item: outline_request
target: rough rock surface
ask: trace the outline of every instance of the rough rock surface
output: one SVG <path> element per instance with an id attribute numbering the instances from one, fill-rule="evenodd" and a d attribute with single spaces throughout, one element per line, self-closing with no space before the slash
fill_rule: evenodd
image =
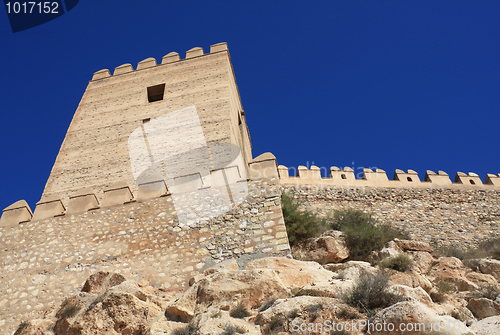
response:
<path id="1" fill-rule="evenodd" d="M 480 259 L 478 265 L 479 269 L 482 273 L 487 274 L 491 274 L 498 281 L 500 281 L 500 261 L 495 259 Z"/>
<path id="2" fill-rule="evenodd" d="M 441 281 L 451 283 L 455 286 L 457 290 L 462 291 L 471 291 L 478 290 L 480 287 L 466 277 L 467 272 L 469 271 L 459 259 L 454 257 L 440 257 L 435 263 L 432 267 L 430 274 L 434 278 L 434 282 L 437 283 Z"/>
<path id="3" fill-rule="evenodd" d="M 475 334 L 482 335 L 496 335 L 500 334 L 500 316 L 492 316 L 479 321 L 472 324 L 470 328 Z"/>
<path id="4" fill-rule="evenodd" d="M 169 319 L 187 322 L 191 320 L 196 313 L 204 312 L 208 307 L 217 305 L 223 302 L 229 302 L 236 301 L 244 303 L 247 308 L 258 308 L 267 301 L 274 298 L 278 298 L 289 297 L 291 294 L 290 290 L 286 288 L 274 270 L 258 268 L 251 270 L 224 270 L 213 274 L 202 279 L 187 290 L 182 296 L 167 308 L 165 314 Z"/>
<path id="5" fill-rule="evenodd" d="M 262 334 L 267 335 L 283 332 L 287 334 L 320 334 L 325 332 L 317 332 L 307 329 L 300 331 L 298 327 L 302 324 L 307 324 L 311 323 L 318 324 L 322 323 L 326 320 L 341 322 L 349 322 L 345 320 L 342 320 L 339 314 L 341 310 L 346 310 L 355 314 L 356 311 L 338 299 L 322 297 L 302 296 L 292 298 L 276 300 L 270 307 L 260 312 L 257 316 L 255 322 L 261 326 Z"/>
<path id="6" fill-rule="evenodd" d="M 426 291 L 420 287 L 415 287 L 415 288 L 403 285 L 395 284 L 388 287 L 386 291 L 393 294 L 409 300 L 416 301 L 423 303 L 427 305 L 432 305 L 432 299 Z"/>
<path id="7" fill-rule="evenodd" d="M 412 271 L 404 272 L 400 272 L 393 270 L 390 273 L 390 284 L 398 284 L 403 285 L 414 288 L 419 287 L 423 288 L 429 294 L 432 288 L 432 283 L 424 276 L 416 272 Z"/>
<path id="8" fill-rule="evenodd" d="M 384 329 L 378 330 L 375 325 L 372 329 L 368 329 L 368 334 L 390 335 L 410 334 L 433 335 L 455 335 L 468 334 L 471 330 L 458 320 L 446 315 L 441 316 L 437 314 L 428 307 L 421 303 L 417 302 L 400 302 L 385 309 L 377 313 L 374 317 L 370 319 L 371 324 L 376 325 L 390 324 L 394 325 L 393 331 L 389 326 Z M 413 327 L 414 331 L 409 331 L 408 327 Z M 418 331 L 415 331 L 416 327 L 418 327 Z M 449 323 L 453 326 L 448 327 Z"/>
<path id="9" fill-rule="evenodd" d="M 378 269 L 370 265 L 370 263 L 362 261 L 349 261 L 345 263 L 333 264 L 327 264 L 323 265 L 324 268 L 330 271 L 338 273 L 337 278 L 338 279 L 350 280 L 355 281 L 363 274 L 369 274 L 373 275 L 377 273 Z"/>
<path id="10" fill-rule="evenodd" d="M 331 230 L 324 233 L 319 237 L 315 238 L 311 238 L 300 244 L 292 250 L 295 255 L 300 255 L 301 258 L 317 262 L 321 264 L 330 263 L 337 263 L 347 259 L 349 255 L 349 251 L 343 238 L 344 234 L 339 231 Z"/>
<path id="11" fill-rule="evenodd" d="M 308 262 L 300 261 L 283 257 L 268 257 L 255 260 L 247 264 L 246 270 L 250 270 L 262 268 L 267 269 L 271 269 L 275 271 L 285 286 L 291 289 L 299 289 L 304 286 L 314 284 L 312 283 L 326 282 L 330 280 L 336 275 L 322 267 L 322 266 L 315 262 Z"/>
<path id="12" fill-rule="evenodd" d="M 399 248 L 400 249 L 404 251 L 421 251 L 430 253 L 434 252 L 432 248 L 428 243 L 419 241 L 411 240 L 406 240 L 394 239 L 394 241 Z"/>
<path id="13" fill-rule="evenodd" d="M 480 319 L 482 319 L 493 316 L 496 316 L 500 314 L 500 305 L 496 302 L 486 298 L 473 299 L 474 298 L 469 300 L 467 307 L 472 311 L 472 313 Z"/>

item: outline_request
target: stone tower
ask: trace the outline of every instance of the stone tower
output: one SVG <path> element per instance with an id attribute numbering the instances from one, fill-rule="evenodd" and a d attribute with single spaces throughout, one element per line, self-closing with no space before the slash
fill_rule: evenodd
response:
<path id="1" fill-rule="evenodd" d="M 251 143 L 226 42 L 210 46 L 210 54 L 205 54 L 202 48 L 197 47 L 186 52 L 186 58 L 181 60 L 178 53 L 172 52 L 163 57 L 160 65 L 152 57 L 139 62 L 135 71 L 130 63 L 118 66 L 112 74 L 107 69 L 96 72 L 90 82 L 76 111 L 45 187 L 40 203 L 55 201 L 56 194 L 66 207 L 72 196 L 84 195 L 86 189 L 91 189 L 100 203 L 104 191 L 116 183 L 126 181 L 134 198 L 138 195 L 138 174 L 147 169 L 132 160 L 141 158 L 141 153 L 132 148 L 135 142 L 136 147 L 145 143 L 146 161 L 152 154 L 151 150 L 154 145 L 151 133 L 156 131 L 157 136 L 167 136 L 178 128 L 172 125 L 189 122 L 193 124 L 189 134 L 181 134 L 179 138 L 163 138 L 164 142 L 173 141 L 184 143 L 191 141 L 196 137 L 199 142 L 206 142 L 204 153 L 195 155 L 199 160 L 200 156 L 207 157 L 206 169 L 214 170 L 214 144 L 227 144 L 231 146 L 216 150 L 230 150 L 239 147 L 241 168 L 246 169 L 251 159 Z M 165 166 L 172 166 L 175 151 L 170 150 L 168 159 L 154 171 L 140 175 L 143 183 L 164 183 L 167 188 L 174 187 L 172 180 L 165 176 Z M 177 170 L 186 170 L 186 165 L 199 166 L 200 162 L 188 161 Z M 164 129 L 151 127 L 154 123 L 163 122 Z M 203 179 L 203 175 L 193 174 L 191 179 Z M 181 150 L 177 156 L 183 157 L 187 150 Z M 161 142 L 158 147 L 160 151 L 166 147 Z M 203 180 L 197 180 L 198 186 L 203 185 Z M 137 135 L 134 142 L 133 136 L 134 130 Z"/>

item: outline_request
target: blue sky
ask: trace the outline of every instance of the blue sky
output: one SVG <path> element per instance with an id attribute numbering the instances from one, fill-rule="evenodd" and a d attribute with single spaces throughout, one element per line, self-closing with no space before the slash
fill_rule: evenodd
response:
<path id="1" fill-rule="evenodd" d="M 227 41 L 252 139 L 254 157 L 266 151 L 271 151 L 282 165 L 352 166 L 358 172 L 361 167 L 376 167 L 386 170 L 391 180 L 395 169 L 415 169 L 423 179 L 426 170 L 445 170 L 453 179 L 457 171 L 478 173 L 483 181 L 486 173 L 500 173 L 500 157 L 498 148 L 500 141 L 500 1 L 154 1 L 82 0 L 73 10 L 49 23 L 15 34 L 11 31 L 5 10 L 0 10 L 1 71 L 0 110 L 0 210 L 20 199 L 26 199 L 33 210 L 40 197 L 73 115 L 93 73 L 104 68 L 112 69 L 124 63 L 136 64 L 145 58 L 154 57 L 158 60 L 171 51 L 178 51 L 183 59 L 188 49 L 200 45 L 207 53 L 211 44 Z"/>

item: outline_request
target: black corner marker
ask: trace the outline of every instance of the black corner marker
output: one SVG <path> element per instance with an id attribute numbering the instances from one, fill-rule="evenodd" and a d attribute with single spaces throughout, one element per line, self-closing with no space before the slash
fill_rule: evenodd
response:
<path id="1" fill-rule="evenodd" d="M 12 30 L 14 33 L 35 27 L 36 26 L 43 24 L 59 17 L 65 14 L 62 0 L 50 1 L 18 1 L 4 0 L 4 3 L 11 26 Z M 79 0 L 65 0 L 67 11 L 71 10 L 78 4 Z"/>

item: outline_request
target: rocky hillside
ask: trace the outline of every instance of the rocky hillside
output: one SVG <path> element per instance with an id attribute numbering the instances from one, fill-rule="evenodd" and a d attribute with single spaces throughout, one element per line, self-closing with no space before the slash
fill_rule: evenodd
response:
<path id="1" fill-rule="evenodd" d="M 14 335 L 82 334 L 165 335 L 198 334 L 202 335 L 259 334 L 470 334 L 490 335 L 500 333 L 500 261 L 486 258 L 462 261 L 454 257 L 437 257 L 428 243 L 395 239 L 387 243 L 384 248 L 371 254 L 367 261 L 350 261 L 342 232 L 328 231 L 317 238 L 312 238 L 294 247 L 294 255 L 308 261 L 279 257 L 259 258 L 240 268 L 235 260 L 227 260 L 205 271 L 203 275 L 190 280 L 190 288 L 184 292 L 172 292 L 156 289 L 144 281 L 136 283 L 117 273 L 98 272 L 89 277 L 78 295 L 70 296 L 46 312 L 44 320 L 27 320 L 20 324 Z"/>

